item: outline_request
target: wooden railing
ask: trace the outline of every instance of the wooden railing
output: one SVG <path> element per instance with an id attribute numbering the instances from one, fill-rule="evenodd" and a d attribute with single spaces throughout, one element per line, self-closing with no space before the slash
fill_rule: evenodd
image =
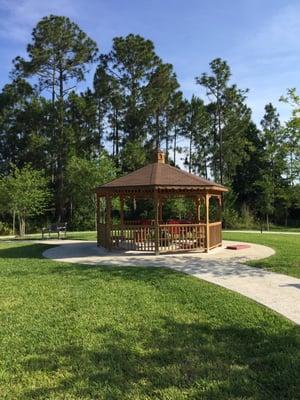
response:
<path id="1" fill-rule="evenodd" d="M 125 225 L 117 224 L 111 225 L 110 236 L 105 224 L 98 224 L 98 244 L 109 249 L 118 249 L 153 252 L 156 250 L 155 245 L 156 230 L 155 225 L 148 225 L 127 224 L 127 220 Z M 188 250 L 206 250 L 206 223 L 190 224 L 165 224 L 159 224 L 157 233 L 158 237 L 158 248 L 159 252 L 174 252 Z M 221 228 L 221 222 L 209 223 L 209 249 L 219 246 L 222 243 Z"/>
<path id="2" fill-rule="evenodd" d="M 199 249 L 204 249 L 205 245 L 205 224 L 159 224 L 159 251 L 170 251 L 172 252 L 177 251 Z"/>
<path id="3" fill-rule="evenodd" d="M 220 246 L 222 243 L 222 222 L 215 222 L 209 224 L 209 248 L 211 249 L 215 247 Z"/>
<path id="4" fill-rule="evenodd" d="M 122 228 L 120 224 L 116 225 L 113 225 L 111 231 L 111 243 L 113 248 L 118 248 L 128 250 L 155 251 L 154 236 L 155 238 L 155 230 L 154 226 L 148 225 L 124 225 Z"/>

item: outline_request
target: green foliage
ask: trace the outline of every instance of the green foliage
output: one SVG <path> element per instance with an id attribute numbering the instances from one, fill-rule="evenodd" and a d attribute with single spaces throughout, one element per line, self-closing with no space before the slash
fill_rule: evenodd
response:
<path id="1" fill-rule="evenodd" d="M 288 154 L 287 160 L 288 164 L 288 177 L 291 183 L 300 182 L 300 97 L 297 93 L 295 88 L 291 88 L 293 89 L 288 89 L 286 96 L 282 96 L 280 100 L 291 105 L 292 109 L 292 115 L 290 119 L 285 126 L 285 133 L 284 142 L 286 150 Z"/>
<path id="2" fill-rule="evenodd" d="M 37 76 L 39 84 L 41 90 L 47 89 L 51 89 L 53 98 L 57 98 L 62 99 L 69 89 L 63 86 L 71 82 L 78 82 L 84 80 L 87 70 L 87 65 L 95 61 L 98 50 L 95 42 L 91 39 L 73 22 L 68 17 L 51 15 L 38 22 L 32 33 L 32 42 L 27 46 L 28 60 L 18 56 L 14 61 L 15 70 L 14 74 L 18 76 Z"/>
<path id="3" fill-rule="evenodd" d="M 65 98 L 71 89 L 76 86 L 78 82 L 83 81 L 88 70 L 87 66 L 95 60 L 98 50 L 95 42 L 86 35 L 79 27 L 67 17 L 51 15 L 42 19 L 32 31 L 32 41 L 27 47 L 28 60 L 18 56 L 14 61 L 14 67 L 13 76 L 37 79 L 40 91 L 51 90 L 52 99 L 49 130 L 51 139 L 49 146 L 52 162 L 50 167 L 54 176 L 56 205 L 58 220 L 63 218 L 66 199 L 64 195 L 64 178 L 72 141 L 73 131 L 71 126 L 66 121 L 66 105 Z"/>
<path id="4" fill-rule="evenodd" d="M 135 170 L 145 165 L 146 163 L 146 155 L 143 147 L 142 147 L 140 142 L 136 141 L 128 141 L 124 147 L 122 151 L 122 169 L 127 172 L 130 172 Z"/>
<path id="5" fill-rule="evenodd" d="M 113 180 L 116 175 L 116 169 L 111 159 L 104 153 L 103 153 L 100 158 L 92 160 L 84 159 L 74 156 L 70 160 L 67 169 L 66 177 L 67 183 L 66 189 L 70 199 L 72 212 L 71 219 L 71 226 L 74 227 L 84 229 L 93 229 L 95 225 L 96 200 L 95 195 L 95 188 L 106 182 Z"/>
<path id="6" fill-rule="evenodd" d="M 194 219 L 195 217 L 195 204 L 193 200 L 191 199 L 178 198 L 176 199 L 168 199 L 164 204 L 163 213 L 165 218 L 168 219 L 173 219 L 171 218 L 180 219 Z"/>
<path id="7" fill-rule="evenodd" d="M 49 182 L 48 188 L 54 193 L 55 212 L 49 209 L 45 219 L 71 222 L 73 226 L 90 228 L 93 220 L 90 201 L 81 201 L 70 189 L 70 168 L 74 167 L 73 159 L 85 160 L 92 163 L 110 152 L 112 169 L 122 176 L 153 161 L 153 149 L 160 147 L 165 150 L 168 162 L 175 165 L 179 163 L 179 154 L 183 153 L 185 159 L 184 163 L 190 172 L 209 178 L 229 186 L 233 192 L 234 202 L 230 207 L 225 206 L 224 215 L 225 224 L 230 227 L 252 224 L 249 218 L 240 211 L 244 204 L 255 220 L 264 220 L 268 223 L 295 224 L 300 220 L 299 191 L 300 161 L 300 100 L 295 89 L 289 89 L 286 96 L 281 99 L 292 107 L 291 119 L 284 125 L 280 124 L 279 115 L 271 103 L 266 106 L 261 132 L 251 120 L 251 111 L 246 103 L 248 90 L 244 90 L 231 83 L 232 72 L 227 62 L 219 58 L 211 60 L 209 73 L 200 74 L 196 81 L 205 91 L 206 97 L 202 99 L 193 95 L 190 100 L 184 99 L 173 66 L 159 58 L 152 41 L 135 34 L 114 38 L 111 50 L 97 58 L 97 45 L 78 25 L 65 16 L 48 15 L 38 22 L 32 33 L 25 57 L 15 57 L 11 83 L 5 85 L 0 96 L 0 173 L 7 175 L 11 173 L 11 163 L 22 169 L 27 163 L 37 170 L 44 170 Z M 94 62 L 98 63 L 93 81 L 93 89 L 86 88 L 80 94 L 75 88 L 85 78 Z M 174 202 L 174 210 L 177 215 L 181 214 L 179 203 Z M 83 198 L 91 196 L 88 192 L 78 195 Z M 1 217 L 5 222 L 9 215 L 2 213 Z M 87 186 L 82 186 L 78 191 L 89 190 Z M 50 98 L 42 96 L 46 91 L 50 94 Z M 72 176 L 72 181 L 76 187 L 76 178 Z M 84 172 L 87 165 L 82 165 Z"/>
<path id="8" fill-rule="evenodd" d="M 205 88 L 210 103 L 208 109 L 212 117 L 211 122 L 212 122 L 210 140 L 211 168 L 214 178 L 222 183 L 231 181 L 241 160 L 241 155 L 244 151 L 247 141 L 245 137 L 245 132 L 249 125 L 251 116 L 251 112 L 245 101 L 248 90 L 244 90 L 238 89 L 236 85 L 229 85 L 231 74 L 230 68 L 226 61 L 218 58 L 211 61 L 210 65 L 211 71 L 211 75 L 204 73 L 199 77 L 196 78 L 196 82 Z"/>
<path id="9" fill-rule="evenodd" d="M 19 220 L 19 232 L 21 236 L 25 236 L 25 223 L 27 218 L 43 214 L 48 203 L 49 202 L 50 194 L 47 188 L 48 183 L 43 171 L 34 170 L 30 165 L 26 165 L 21 169 L 14 166 L 10 175 L 2 177 L 0 185 L 3 191 L 1 197 L 3 206 L 3 196 L 6 201 L 5 209 L 3 210 L 10 212 L 11 214 L 15 213 Z"/>
<path id="10" fill-rule="evenodd" d="M 0 220 L 0 235 L 4 235 L 4 236 L 12 234 L 12 230 L 10 225 L 5 222 L 1 222 Z"/>

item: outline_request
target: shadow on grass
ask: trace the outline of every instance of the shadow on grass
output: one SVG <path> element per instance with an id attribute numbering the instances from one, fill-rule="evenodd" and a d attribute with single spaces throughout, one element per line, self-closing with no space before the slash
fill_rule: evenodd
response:
<path id="1" fill-rule="evenodd" d="M 150 283 L 154 280 L 159 280 L 164 278 L 168 278 L 177 272 L 164 268 L 148 267 L 146 266 L 137 268 L 132 266 L 126 267 L 93 265 L 75 264 L 50 260 L 43 257 L 43 252 L 54 246 L 38 243 L 31 243 L 24 245 L 9 244 L 8 247 L 0 249 L 0 258 L 10 260 L 18 259 L 20 262 L 23 258 L 29 261 L 39 260 L 43 262 L 34 265 L 28 264 L 26 268 L 23 263 L 14 264 L 14 267 L 7 270 L 2 269 L 1 276 L 16 277 L 30 275 L 32 276 L 59 275 L 63 278 L 80 277 L 80 280 L 88 280 L 102 279 L 106 280 L 119 279 L 126 279 L 132 281 L 149 281 Z M 177 273 L 178 277 L 185 275 Z"/>
<path id="2" fill-rule="evenodd" d="M 32 374 L 44 371 L 48 373 L 57 372 L 60 378 L 55 387 L 42 387 L 30 389 L 23 393 L 23 399 L 67 398 L 72 394 L 75 398 L 94 399 L 99 398 L 107 400 L 114 399 L 148 398 L 159 399 L 167 398 L 212 399 L 296 399 L 300 392 L 300 350 L 299 327 L 292 328 L 284 334 L 266 333 L 263 328 L 242 328 L 238 326 L 214 327 L 199 322 L 185 323 L 166 317 L 160 320 L 156 327 L 139 335 L 135 332 L 121 332 L 112 325 L 96 327 L 91 334 L 97 336 L 99 345 L 89 348 L 77 345 L 69 345 L 29 358 L 24 365 L 26 372 Z M 67 377 L 58 373 L 63 370 L 68 372 Z"/>
<path id="3" fill-rule="evenodd" d="M 2 248 L 0 243 L 0 258 L 10 258 L 15 259 L 13 258 L 24 259 L 44 259 L 42 252 L 54 246 L 38 243 L 34 243 L 22 244 L 14 242 L 15 243 L 5 243 L 6 248 Z"/>

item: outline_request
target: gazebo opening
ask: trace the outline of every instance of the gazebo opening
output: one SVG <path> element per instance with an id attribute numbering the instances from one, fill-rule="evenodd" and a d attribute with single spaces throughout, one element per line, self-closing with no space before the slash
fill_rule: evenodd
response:
<path id="1" fill-rule="evenodd" d="M 225 187 L 181 170 L 165 163 L 165 154 L 161 151 L 157 151 L 154 162 L 123 177 L 114 180 L 101 186 L 96 189 L 97 201 L 97 244 L 109 250 L 118 249 L 152 252 L 156 254 L 164 252 L 172 252 L 192 250 L 197 251 L 206 251 L 222 245 L 222 228 L 221 215 L 222 193 L 228 191 Z"/>

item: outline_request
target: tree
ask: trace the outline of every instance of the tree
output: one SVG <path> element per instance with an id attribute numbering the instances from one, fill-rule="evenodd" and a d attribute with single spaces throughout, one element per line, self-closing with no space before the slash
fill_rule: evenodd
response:
<path id="1" fill-rule="evenodd" d="M 229 85 L 229 81 L 231 76 L 231 71 L 226 61 L 216 58 L 210 64 L 212 74 L 208 76 L 205 72 L 199 77 L 195 81 L 206 89 L 206 93 L 210 102 L 208 109 L 212 116 L 212 127 L 211 131 L 212 143 L 212 169 L 214 178 L 222 183 L 226 180 L 230 181 L 236 167 L 240 161 L 240 157 L 246 144 L 244 136 L 244 132 L 250 122 L 251 113 L 249 109 L 245 104 L 246 95 L 248 91 L 239 89 L 234 85 Z"/>
<path id="2" fill-rule="evenodd" d="M 95 227 L 96 209 L 96 203 L 95 188 L 100 185 L 112 180 L 116 177 L 116 169 L 111 159 L 106 153 L 102 152 L 101 156 L 97 159 L 90 160 L 74 156 L 71 158 L 67 168 L 66 180 L 68 193 L 70 198 L 71 208 L 71 225 L 77 228 L 88 229 L 92 229 Z"/>
<path id="3" fill-rule="evenodd" d="M 5 85 L 0 95 L 0 155 L 1 153 L 0 172 L 7 174 L 10 172 L 12 163 L 20 168 L 27 163 L 31 163 L 36 168 L 40 168 L 44 162 L 47 144 L 47 140 L 45 126 L 47 125 L 48 109 L 48 101 L 38 96 L 33 87 L 22 79 L 18 79 L 9 84 Z"/>
<path id="4" fill-rule="evenodd" d="M 196 172 L 204 175 L 207 177 L 208 173 L 207 170 L 209 146 L 209 141 L 208 132 L 210 124 L 210 117 L 202 99 L 193 96 L 190 102 L 186 101 L 186 110 L 183 125 L 183 132 L 189 143 L 188 148 L 188 157 L 187 161 L 189 172 Z"/>
<path id="5" fill-rule="evenodd" d="M 283 184 L 283 176 L 286 171 L 286 149 L 284 145 L 284 132 L 281 126 L 278 113 L 275 107 L 270 103 L 265 106 L 265 113 L 261 122 L 262 130 L 262 139 L 264 143 L 264 155 L 266 163 L 266 168 L 263 174 L 263 179 L 260 183 L 260 186 L 265 194 L 266 201 L 261 203 L 266 204 L 265 209 L 266 219 L 268 228 L 269 230 L 269 217 L 274 211 L 276 196 Z"/>
<path id="6" fill-rule="evenodd" d="M 63 188 L 64 186 L 64 178 L 68 154 L 68 130 L 65 126 L 65 108 L 66 110 L 65 97 L 69 91 L 85 78 L 85 74 L 88 70 L 88 65 L 95 61 L 98 50 L 95 42 L 91 39 L 81 30 L 77 24 L 71 22 L 69 18 L 61 16 L 50 15 L 42 19 L 33 30 L 32 35 L 32 42 L 27 46 L 28 60 L 18 56 L 14 61 L 14 68 L 13 75 L 24 77 L 36 77 L 40 91 L 46 90 L 51 92 L 51 96 L 53 109 L 51 121 L 52 133 L 52 147 L 51 151 L 54 162 L 57 216 L 59 220 L 63 218 L 65 201 Z"/>
<path id="7" fill-rule="evenodd" d="M 97 112 L 97 105 L 93 93 L 88 88 L 85 92 L 78 94 L 73 91 L 70 93 L 66 102 L 66 129 L 68 129 L 69 146 L 68 147 L 68 160 L 75 155 L 84 158 L 93 158 L 99 154 L 99 148 L 97 124 L 97 120 L 96 116 Z"/>
<path id="8" fill-rule="evenodd" d="M 261 136 L 261 133 L 255 124 L 252 121 L 245 133 L 247 141 L 247 145 L 242 155 L 242 160 L 239 166 L 237 167 L 235 175 L 233 176 L 232 189 L 236 195 L 236 205 L 240 208 L 245 204 L 249 206 L 252 212 L 257 213 L 259 202 L 258 200 L 261 196 L 261 188 L 257 186 L 257 182 L 262 181 L 263 180 L 263 176 L 267 167 L 264 150 L 264 143 Z"/>
<path id="9" fill-rule="evenodd" d="M 149 132 L 151 133 L 151 140 L 155 145 L 156 148 L 160 148 L 163 140 L 166 142 L 166 155 L 168 158 L 170 139 L 170 133 L 174 124 L 174 114 L 172 111 L 175 104 L 174 102 L 174 98 L 179 85 L 171 64 L 166 64 L 160 63 L 150 77 L 149 82 L 145 90 L 146 100 L 150 113 L 148 121 Z"/>
<path id="10" fill-rule="evenodd" d="M 44 171 L 35 170 L 28 164 L 21 169 L 14 166 L 10 175 L 1 178 L 1 186 L 4 191 L 6 198 L 7 209 L 13 216 L 16 215 L 19 221 L 19 230 L 20 236 L 24 236 L 26 232 L 26 222 L 27 218 L 43 214 L 48 203 L 49 202 L 50 194 L 47 186 L 48 182 L 44 175 Z"/>
<path id="11" fill-rule="evenodd" d="M 292 115 L 289 121 L 285 125 L 285 136 L 284 140 L 287 151 L 288 174 L 288 178 L 291 185 L 293 185 L 297 182 L 300 183 L 300 97 L 297 93 L 295 88 L 287 89 L 287 95 L 280 98 L 280 101 L 291 105 L 292 109 Z"/>
<path id="12" fill-rule="evenodd" d="M 103 151 L 107 119 L 109 115 L 114 122 L 114 127 L 112 127 L 113 134 L 110 138 L 113 142 L 113 156 L 115 153 L 115 143 L 117 142 L 116 137 L 119 132 L 119 108 L 121 108 L 118 103 L 122 103 L 122 97 L 119 89 L 117 80 L 112 76 L 109 75 L 106 69 L 107 66 L 105 62 L 100 61 L 95 73 L 93 82 L 94 90 L 94 95 L 97 107 L 96 116 L 98 136 L 99 152 Z"/>
<path id="13" fill-rule="evenodd" d="M 117 37 L 113 39 L 113 43 L 112 50 L 107 54 L 100 55 L 100 62 L 94 80 L 95 95 L 100 105 L 100 113 L 102 125 L 105 118 L 110 125 L 111 133 L 107 135 L 112 144 L 113 154 L 116 158 L 116 160 L 123 159 L 123 151 L 129 142 L 133 142 L 146 152 L 145 144 L 148 134 L 149 120 L 154 112 L 153 99 L 151 96 L 150 84 L 162 63 L 159 57 L 156 55 L 153 43 L 138 35 L 129 34 L 125 37 Z M 107 115 L 103 118 L 103 111 L 107 110 Z M 130 171 L 131 169 L 130 165 L 126 164 Z M 125 165 L 122 161 L 121 168 Z"/>

